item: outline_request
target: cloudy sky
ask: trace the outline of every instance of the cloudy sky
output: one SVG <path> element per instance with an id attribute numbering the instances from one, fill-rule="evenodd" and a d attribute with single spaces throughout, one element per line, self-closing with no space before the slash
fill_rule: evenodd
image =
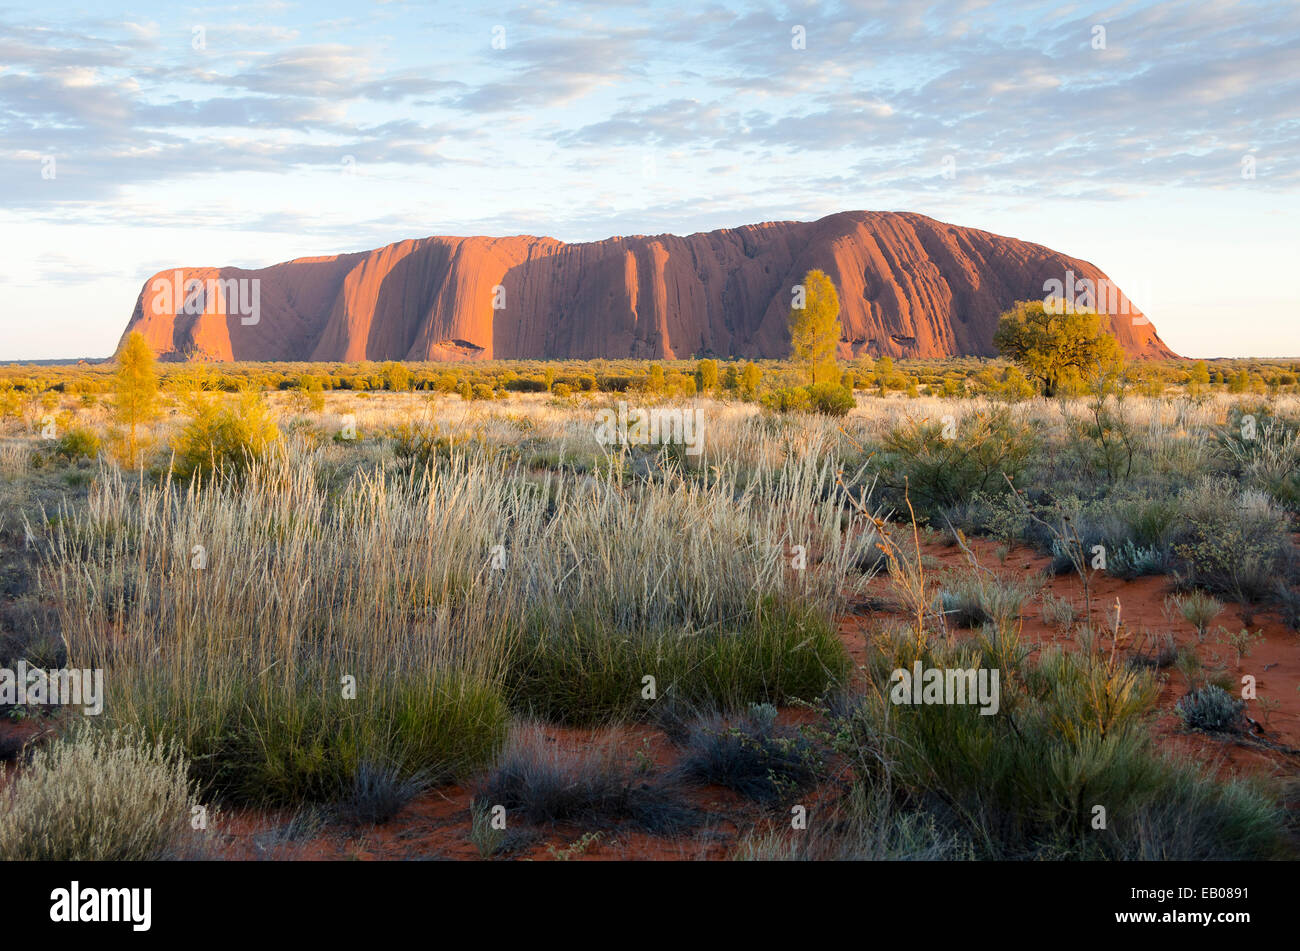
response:
<path id="1" fill-rule="evenodd" d="M 904 210 L 1041 243 L 1097 264 L 1124 288 L 1175 350 L 1193 356 L 1300 355 L 1300 2 L 1208 2 L 1088 4 L 855 0 L 831 3 L 651 2 L 277 3 L 201 6 L 148 2 L 113 11 L 111 1 L 90 6 L 52 2 L 0 9 L 0 360 L 109 355 L 147 276 L 172 265 L 262 266 L 295 257 L 358 250 L 429 234 L 543 234 L 574 242 L 619 234 L 686 233 L 767 220 L 809 220 L 843 209 Z"/>

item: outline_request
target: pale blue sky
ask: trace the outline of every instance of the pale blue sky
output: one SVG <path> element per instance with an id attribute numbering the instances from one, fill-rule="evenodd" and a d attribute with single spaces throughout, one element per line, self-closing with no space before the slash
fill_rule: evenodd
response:
<path id="1" fill-rule="evenodd" d="M 1174 349 L 1189 356 L 1300 355 L 1300 222 L 1300 3 L 999 3 L 850 0 L 829 4 L 705 3 L 283 3 L 222 6 L 42 4 L 0 11 L 0 360 L 108 355 L 146 277 L 170 265 L 261 265 L 433 234 L 544 234 L 575 241 L 632 233 L 689 232 L 775 219 L 808 220 L 846 209 L 907 210 L 1040 243 L 1094 262 L 1124 287 Z M 806 49 L 793 48 L 794 28 L 803 27 Z"/>

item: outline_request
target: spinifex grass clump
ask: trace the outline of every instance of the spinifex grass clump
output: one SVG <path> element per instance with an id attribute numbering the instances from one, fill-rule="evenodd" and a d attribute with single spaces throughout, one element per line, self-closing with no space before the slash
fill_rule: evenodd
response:
<path id="1" fill-rule="evenodd" d="M 239 801 L 339 800 L 353 794 L 362 770 L 379 769 L 392 779 L 460 777 L 491 759 L 504 737 L 507 704 L 572 721 L 641 714 L 646 675 L 657 679 L 655 694 L 725 704 L 815 696 L 847 674 L 848 660 L 831 626 L 866 540 L 855 526 L 845 531 L 829 465 L 806 459 L 748 473 L 744 489 L 723 471 L 692 480 L 671 467 L 650 480 L 539 478 L 479 454 L 458 454 L 393 478 L 381 467 L 343 477 L 325 467 L 330 448 L 291 447 L 249 467 L 243 479 L 151 487 L 104 472 L 83 512 L 58 521 L 46 573 L 75 665 L 108 668 L 107 719 L 181 741 L 206 789 Z"/>
<path id="2" fill-rule="evenodd" d="M 829 466 L 802 461 L 752 476 L 743 490 L 725 471 L 708 483 L 688 482 L 672 470 L 658 480 L 627 487 L 608 479 L 567 496 L 542 541 L 543 550 L 527 568 L 548 597 L 538 599 L 512 630 L 506 681 L 513 705 L 533 714 L 567 722 L 643 716 L 659 698 L 726 706 L 799 697 L 811 700 L 847 676 L 849 660 L 832 627 L 852 566 L 870 540 L 861 523 L 850 523 Z"/>
<path id="3" fill-rule="evenodd" d="M 597 736 L 593 744 L 584 749 L 575 749 L 549 739 L 537 724 L 521 723 L 512 730 L 510 739 L 496 766 L 482 781 L 474 798 L 475 809 L 481 813 L 499 805 L 510 814 L 534 825 L 564 822 L 599 828 L 623 820 L 656 834 L 677 834 L 698 825 L 702 816 L 690 806 L 673 778 L 648 779 L 629 770 L 619 753 L 615 734 Z"/>
<path id="4" fill-rule="evenodd" d="M 49 582 L 59 593 L 65 637 L 79 664 L 107 667 L 107 720 L 143 728 L 149 737 L 176 737 L 190 757 L 192 774 L 217 795 L 240 801 L 280 803 L 338 798 L 349 793 L 367 763 L 405 776 L 456 777 L 489 760 L 504 738 L 506 709 L 495 683 L 493 644 L 483 633 L 499 627 L 508 598 L 494 598 L 478 577 L 487 572 L 487 539 L 504 535 L 499 526 L 502 509 L 526 526 L 539 508 L 522 490 L 463 464 L 423 480 L 361 476 L 331 498 L 312 457 L 252 466 L 241 484 L 215 483 L 185 489 L 136 487 L 106 474 L 83 515 L 63 522 L 55 543 Z"/>
<path id="5" fill-rule="evenodd" d="M 1180 698 L 1176 705 L 1176 710 L 1186 726 L 1190 729 L 1212 732 L 1237 732 L 1243 728 L 1245 704 L 1217 685 L 1210 684 L 1192 691 Z"/>
<path id="6" fill-rule="evenodd" d="M 209 661 L 172 662 L 154 674 L 136 668 L 113 675 L 118 682 L 110 708 L 112 720 L 140 725 L 152 736 L 178 736 L 192 758 L 191 772 L 208 790 L 236 802 L 281 804 L 347 799 L 375 762 L 400 780 L 429 774 L 441 782 L 464 775 L 489 759 L 503 738 L 506 709 L 499 692 L 488 683 L 460 673 L 417 668 L 407 672 L 364 669 L 341 658 L 286 658 L 279 668 L 262 673 L 243 656 L 214 651 Z M 345 696 L 339 686 L 348 675 L 357 677 L 356 697 Z"/>
<path id="7" fill-rule="evenodd" d="M 758 802 L 771 803 L 811 785 L 817 780 L 823 764 L 814 743 L 799 730 L 782 728 L 776 723 L 778 710 L 770 704 L 753 704 L 745 715 L 729 723 L 720 715 L 706 718 L 693 725 L 685 741 L 685 752 L 675 771 L 687 782 L 722 785 Z"/>
<path id="8" fill-rule="evenodd" d="M 1018 622 L 1022 608 L 1033 592 L 1031 584 L 1000 578 L 973 570 L 967 570 L 948 579 L 940 593 L 939 604 L 935 606 L 935 612 L 943 614 L 949 626 L 960 628 L 972 628 L 992 623 L 1002 627 L 1015 626 Z"/>
<path id="9" fill-rule="evenodd" d="M 847 655 L 834 630 L 823 617 L 805 608 L 778 605 L 770 600 L 746 609 L 746 619 L 728 627 L 619 633 L 597 614 L 571 618 L 564 628 L 539 619 L 521 631 L 506 680 L 514 707 L 557 722 L 590 723 L 609 718 L 636 719 L 648 716 L 660 698 L 732 708 L 754 701 L 784 702 L 794 698 L 812 700 L 845 681 L 850 667 Z"/>

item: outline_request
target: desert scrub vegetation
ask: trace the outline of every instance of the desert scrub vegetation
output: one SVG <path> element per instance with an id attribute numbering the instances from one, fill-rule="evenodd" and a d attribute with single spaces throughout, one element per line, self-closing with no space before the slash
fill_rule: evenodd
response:
<path id="1" fill-rule="evenodd" d="M 363 768 L 452 779 L 489 760 L 504 737 L 506 708 L 485 653 L 466 641 L 468 630 L 494 630 L 498 611 L 486 588 L 471 594 L 474 568 L 485 554 L 476 518 L 504 503 L 500 487 L 456 477 L 390 485 L 382 476 L 359 476 L 335 497 L 309 458 L 294 464 L 282 457 L 251 467 L 238 487 L 225 483 L 141 486 L 109 473 L 98 482 L 86 509 L 58 526 L 52 544 L 49 584 L 60 594 L 62 627 L 71 655 L 109 670 L 107 720 L 180 740 L 204 789 L 239 802 L 335 800 L 351 793 Z"/>
<path id="2" fill-rule="evenodd" d="M 1023 606 L 1039 588 L 1032 578 L 1020 582 L 973 569 L 965 569 L 948 575 L 933 610 L 935 614 L 943 617 L 947 625 L 959 628 L 978 628 L 992 623 L 1000 629 L 1014 626 L 1018 623 Z"/>
<path id="3" fill-rule="evenodd" d="M 1237 732 L 1244 728 L 1243 716 L 1246 704 L 1217 685 L 1209 684 L 1190 691 L 1177 702 L 1176 710 L 1187 729 L 1209 732 Z"/>
<path id="4" fill-rule="evenodd" d="M 137 730 L 146 742 L 176 742 L 205 798 L 309 808 L 358 824 L 384 821 L 432 783 L 475 778 L 499 764 L 511 716 L 538 716 L 569 725 L 652 719 L 676 701 L 723 709 L 697 736 L 716 775 L 798 774 L 805 748 L 786 763 L 783 735 L 746 722 L 752 704 L 816 703 L 854 679 L 835 624 L 883 561 L 874 524 L 846 500 L 850 493 L 896 514 L 911 500 L 931 544 L 959 530 L 1055 555 L 1058 570 L 1076 571 L 1073 552 L 1103 545 L 1109 575 L 1168 574 L 1179 592 L 1168 613 L 1211 637 L 1222 602 L 1253 598 L 1256 609 L 1296 612 L 1295 512 L 1286 460 L 1300 399 L 1220 392 L 1107 400 L 1100 417 L 1088 399 L 1014 399 L 1015 376 L 1002 372 L 1001 394 L 980 386 L 981 363 L 902 367 L 851 368 L 855 405 L 843 416 L 765 412 L 763 396 L 807 384 L 802 370 L 765 363 L 752 374 L 688 365 L 565 367 L 412 367 L 411 392 L 381 369 L 367 387 L 351 367 L 298 369 L 281 390 L 267 367 L 239 367 L 204 388 L 204 399 L 234 412 L 251 382 L 277 435 L 261 444 L 211 423 L 174 471 L 170 452 L 198 416 L 186 401 L 192 386 L 165 366 L 159 418 L 140 425 L 137 468 L 124 465 L 108 404 L 89 393 L 43 388 L 0 424 L 0 646 L 6 655 L 108 668 L 107 726 Z M 851 796 L 834 815 L 844 848 L 825 838 L 749 837 L 746 854 L 797 857 L 1239 857 L 1275 854 L 1278 813 L 1269 788 L 1218 783 L 1155 752 L 1145 728 L 1152 681 L 1168 660 L 1162 643 L 1114 662 L 1093 644 L 1074 659 L 1047 650 L 1033 660 L 1014 634 L 1026 592 L 977 568 L 918 591 L 920 615 L 939 632 L 925 655 L 1002 669 L 1005 708 L 991 718 L 863 703 L 832 717 L 834 754 L 853 763 Z M 662 447 L 603 448 L 593 438 L 597 412 L 618 402 L 703 410 L 708 428 L 701 457 Z M 901 646 L 872 645 L 867 664 L 875 686 L 916 658 L 915 633 Z M 1044 619 L 1087 640 L 1090 615 L 1068 601 L 1043 599 Z M 102 436 L 98 457 L 38 435 L 48 412 L 60 430 Z M 1175 661 L 1193 691 L 1233 678 L 1191 669 L 1195 647 Z M 600 806 L 589 825 L 631 820 Z M 1107 806 L 1108 829 L 1091 828 L 1093 804 Z M 298 390 L 301 373 L 319 373 L 322 389 Z M 1245 416 L 1255 417 L 1257 442 L 1242 437 Z M 480 828 L 487 855 L 503 847 Z"/>
<path id="5" fill-rule="evenodd" d="M 970 861 L 977 858 L 973 846 L 957 832 L 926 812 L 902 807 L 886 791 L 856 787 L 829 810 L 829 814 L 805 830 L 794 832 L 780 830 L 752 831 L 742 836 L 730 854 L 731 860 L 742 861 Z"/>
<path id="6" fill-rule="evenodd" d="M 829 464 L 806 459 L 761 472 L 742 487 L 729 470 L 714 471 L 711 481 L 687 480 L 677 473 L 630 487 L 610 478 L 577 488 L 548 524 L 544 558 L 555 598 L 535 601 L 512 629 L 506 680 L 515 704 L 537 715 L 567 722 L 587 722 L 607 716 L 635 717 L 657 699 L 734 704 L 816 697 L 848 675 L 848 660 L 832 623 L 863 576 L 850 569 L 873 542 L 874 526 L 852 517 Z M 528 552 L 512 549 L 511 558 L 539 571 Z"/>
<path id="7" fill-rule="evenodd" d="M 248 804 L 345 801 L 376 769 L 394 784 L 419 775 L 431 782 L 462 778 L 492 759 L 504 738 L 508 708 L 571 721 L 643 714 L 655 697 L 707 698 L 723 704 L 817 696 L 848 674 L 848 659 L 834 632 L 834 618 L 860 574 L 848 571 L 872 535 L 870 525 L 848 523 L 829 465 L 807 460 L 753 477 L 743 489 L 724 471 L 708 486 L 670 472 L 652 481 L 536 476 L 500 459 L 457 453 L 421 469 L 360 469 L 339 480 L 327 461 L 331 449 L 297 444 L 250 464 L 239 480 L 145 482 L 105 467 L 82 509 L 68 509 L 49 523 L 44 582 L 55 597 L 71 663 L 108 668 L 107 721 L 180 742 L 205 793 Z"/>
<path id="8" fill-rule="evenodd" d="M 192 808 L 196 801 L 196 790 L 187 775 L 187 760 L 173 742 L 144 740 L 136 733 L 104 731 L 84 724 L 67 735 L 35 749 L 31 760 L 0 794 L 0 861 L 138 861 L 194 857 L 203 843 L 191 826 Z"/>
<path id="9" fill-rule="evenodd" d="M 974 644 L 918 643 L 911 635 L 877 642 L 869 665 L 875 686 L 858 704 L 833 716 L 830 734 L 834 748 L 850 763 L 862 795 L 887 793 L 894 807 L 933 819 L 940 829 L 970 844 L 977 858 L 1185 859 L 1278 857 L 1287 853 L 1284 816 L 1275 791 L 1257 782 L 1215 780 L 1191 763 L 1166 756 L 1155 750 L 1147 724 L 1159 690 L 1150 671 L 1134 669 L 1094 643 L 1075 651 L 1050 650 L 1032 664 L 1025 653 L 996 647 L 986 639 Z M 1002 699 L 997 713 L 986 717 L 975 705 L 945 704 L 898 705 L 890 701 L 888 671 L 919 660 L 928 668 L 999 668 Z M 1097 805 L 1105 809 L 1105 827 L 1094 826 Z"/>
<path id="10" fill-rule="evenodd" d="M 700 719 L 690 727 L 684 741 L 684 752 L 674 771 L 684 782 L 722 785 L 758 802 L 771 804 L 809 787 L 819 779 L 825 765 L 818 747 L 799 728 L 783 728 L 777 724 L 778 709 L 770 704 L 751 704 L 748 711 L 731 722 L 717 714 Z"/>
<path id="11" fill-rule="evenodd" d="M 534 825 L 565 823 L 599 829 L 623 820 L 654 834 L 673 834 L 691 830 L 702 821 L 702 814 L 688 803 L 672 776 L 646 777 L 622 764 L 615 734 L 597 735 L 587 749 L 580 750 L 549 739 L 542 724 L 524 721 L 515 725 L 499 762 L 479 780 L 472 807 L 477 815 L 487 817 L 493 807 L 502 807 L 507 815 Z M 488 841 L 482 850 L 490 854 L 500 847 L 481 825 L 479 835 Z"/>
<path id="12" fill-rule="evenodd" d="M 200 474 L 240 477 L 255 462 L 266 454 L 279 437 L 279 431 L 261 395 L 251 390 L 242 391 L 233 403 L 200 390 L 188 394 L 186 399 L 189 418 L 176 437 L 173 447 L 173 470 L 178 478 L 188 479 Z"/>
<path id="13" fill-rule="evenodd" d="M 1006 490 L 1005 476 L 1014 482 L 1023 474 L 1034 450 L 1036 438 L 1031 425 L 1007 407 L 991 408 L 960 417 L 907 419 L 886 433 L 882 441 L 883 455 L 879 463 L 881 483 L 889 499 L 899 501 L 905 489 L 918 513 L 936 517 L 943 511 L 960 504 L 977 493 L 998 494 Z"/>

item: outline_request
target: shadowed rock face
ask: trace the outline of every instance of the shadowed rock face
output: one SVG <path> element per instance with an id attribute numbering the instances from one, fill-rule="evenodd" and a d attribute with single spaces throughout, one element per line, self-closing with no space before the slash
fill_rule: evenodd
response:
<path id="1" fill-rule="evenodd" d="M 160 357 L 177 359 L 196 352 L 222 360 L 433 360 L 569 358 L 787 357 L 789 350 L 787 319 L 793 287 L 809 269 L 820 268 L 835 282 L 841 301 L 841 356 L 934 357 L 993 354 L 992 338 L 999 315 L 1018 300 L 1042 299 L 1047 281 L 1106 280 L 1097 267 L 1048 248 L 907 213 L 845 212 L 811 222 L 773 222 L 684 236 L 631 236 L 574 245 L 543 237 L 435 237 L 404 241 L 367 252 L 299 259 L 258 270 L 184 267 L 153 276 L 142 291 L 126 332 L 140 330 Z M 1154 358 L 1173 356 L 1150 323 L 1121 296 L 1101 294 L 1095 308 L 1112 316 L 1111 329 L 1129 356 Z M 179 288 L 191 288 L 190 307 Z"/>

